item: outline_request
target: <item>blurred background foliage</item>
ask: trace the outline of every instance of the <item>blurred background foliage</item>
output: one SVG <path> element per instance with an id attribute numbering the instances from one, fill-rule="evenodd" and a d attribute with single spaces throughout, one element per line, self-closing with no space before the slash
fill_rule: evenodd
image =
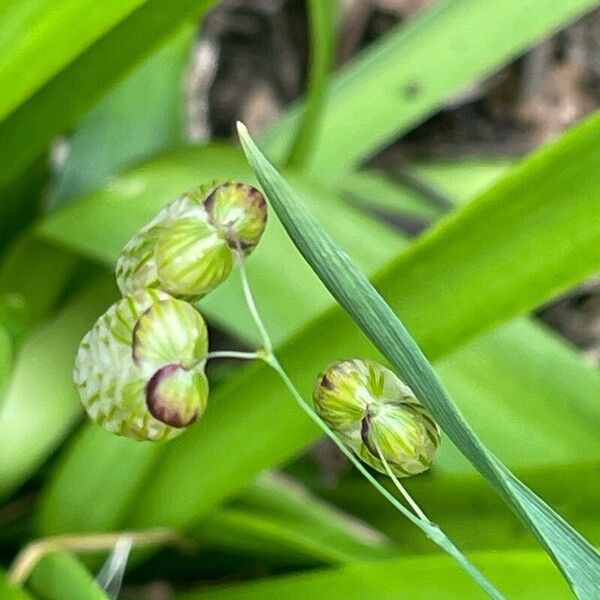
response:
<path id="1" fill-rule="evenodd" d="M 216 178 L 254 179 L 234 136 L 236 120 L 243 120 L 306 203 L 407 324 L 477 433 L 511 469 L 597 547 L 600 543 L 598 500 L 600 496 L 600 286 L 594 277 L 600 269 L 600 118 L 593 114 L 600 100 L 600 10 L 593 0 L 339 0 L 174 0 L 170 1 L 8 0 L 0 5 L 0 536 L 0 598 L 110 598 L 94 580 L 106 555 L 49 554 L 36 566 L 23 590 L 12 585 L 4 574 L 17 553 L 31 540 L 50 535 L 170 527 L 180 532 L 187 544 L 133 554 L 119 598 L 161 600 L 176 598 L 478 598 L 482 592 L 425 537 L 383 502 L 291 402 L 277 377 L 262 365 L 212 364 L 210 409 L 199 423 L 170 444 L 150 445 L 113 437 L 85 421 L 71 379 L 73 356 L 81 336 L 118 294 L 110 273 L 122 245 L 159 207 L 192 186 Z M 406 483 L 415 498 L 510 598 L 570 598 L 566 584 L 533 537 L 447 439 L 433 471 Z M 316 374 L 330 360 L 354 355 L 379 356 L 298 255 L 273 214 L 264 239 L 247 265 L 259 304 L 283 363 L 307 398 Z M 209 320 L 213 348 L 252 348 L 258 341 L 236 276 L 198 305 Z"/>

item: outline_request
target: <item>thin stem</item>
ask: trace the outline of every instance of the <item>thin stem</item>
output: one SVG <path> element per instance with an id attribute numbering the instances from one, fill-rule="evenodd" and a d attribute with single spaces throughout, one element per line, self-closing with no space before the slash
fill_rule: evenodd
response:
<path id="1" fill-rule="evenodd" d="M 216 351 L 208 353 L 198 359 L 190 366 L 187 368 L 195 368 L 200 364 L 212 359 L 229 358 L 248 360 L 254 360 L 262 357 L 262 352 L 248 352 L 232 351 L 226 350 L 228 351 Z"/>
<path id="2" fill-rule="evenodd" d="M 503 600 L 504 597 L 467 558 L 454 544 L 438 526 L 427 519 L 425 515 L 417 517 L 373 477 L 360 461 L 306 403 L 275 356 L 271 355 L 263 358 L 279 375 L 299 406 L 324 432 L 336 445 L 355 467 L 375 488 L 381 494 L 397 509 L 414 524 L 418 527 L 436 544 L 453 557 L 489 595 L 497 600 Z"/>
<path id="3" fill-rule="evenodd" d="M 308 8 L 310 47 L 308 79 L 304 109 L 295 137 L 292 143 L 287 160 L 287 166 L 304 170 L 308 165 L 313 154 L 317 134 L 325 103 L 329 72 L 334 61 L 337 38 L 336 23 L 338 11 L 338 0 L 309 0 L 307 4 Z"/>
<path id="4" fill-rule="evenodd" d="M 300 407 L 309 417 L 336 445 L 340 450 L 369 481 L 399 510 L 410 520 L 415 524 L 420 526 L 420 520 L 394 497 L 391 493 L 380 484 L 337 436 L 306 403 L 281 365 L 274 355 L 264 359 L 278 374 Z"/>
<path id="5" fill-rule="evenodd" d="M 272 344 L 267 330 L 261 318 L 255 302 L 247 274 L 244 255 L 240 248 L 238 248 L 239 260 L 239 269 L 245 300 L 252 317 L 260 334 L 263 341 L 264 349 L 267 356 L 272 355 Z"/>
<path id="6" fill-rule="evenodd" d="M 62 535 L 54 536 L 35 541 L 27 545 L 16 557 L 8 572 L 9 579 L 16 585 L 22 585 L 27 579 L 40 560 L 49 553 L 64 550 L 70 551 L 85 552 L 104 550 L 111 550 L 120 539 L 128 537 L 135 546 L 142 546 L 164 544 L 183 544 L 184 540 L 171 530 L 163 529 L 156 529 L 145 531 L 131 531 L 112 533 L 73 535 Z"/>
<path id="7" fill-rule="evenodd" d="M 393 472 L 381 449 L 379 442 L 376 436 L 373 436 L 373 442 L 379 458 L 383 465 L 388 475 L 396 487 L 419 518 L 424 521 L 431 522 L 411 496 Z"/>
<path id="8" fill-rule="evenodd" d="M 247 304 L 263 340 L 265 352 L 258 355 L 276 371 L 294 398 L 298 405 L 315 424 L 327 435 L 354 466 L 374 487 L 385 498 L 408 519 L 419 528 L 436 544 L 453 557 L 474 580 L 493 598 L 497 600 L 503 600 L 504 597 L 467 558 L 454 544 L 439 527 L 428 519 L 404 489 L 390 469 L 388 473 L 396 486 L 409 503 L 416 514 L 410 510 L 383 486 L 379 482 L 365 467 L 362 463 L 305 401 L 279 362 L 272 349 L 272 344 L 267 331 L 258 312 L 249 283 L 244 265 L 244 256 L 240 251 L 240 271 L 242 283 Z M 389 465 L 384 461 L 384 466 L 389 470 Z M 378 448 L 378 454 L 382 455 Z"/>
<path id="9" fill-rule="evenodd" d="M 249 352 L 231 351 L 217 351 L 211 352 L 204 356 L 202 360 L 207 360 L 223 358 L 230 358 L 246 360 L 253 360 L 261 357 L 260 353 L 256 352 Z"/>

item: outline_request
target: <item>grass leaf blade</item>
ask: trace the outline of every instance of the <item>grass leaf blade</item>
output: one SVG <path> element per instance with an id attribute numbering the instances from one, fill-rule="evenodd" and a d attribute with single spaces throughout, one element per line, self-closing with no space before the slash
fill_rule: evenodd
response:
<path id="1" fill-rule="evenodd" d="M 174 600 L 280 600 L 303 600 L 307 598 L 326 598 L 330 600 L 363 600 L 368 597 L 386 600 L 404 597 L 414 600 L 430 600 L 434 598 L 459 598 L 463 600 L 480 600 L 481 592 L 470 580 L 459 577 L 452 569 L 451 559 L 441 554 L 416 557 L 404 557 L 370 564 L 358 563 L 338 568 L 266 578 L 260 581 L 205 587 L 200 590 L 177 594 Z M 567 600 L 571 595 L 545 555 L 541 552 L 508 551 L 504 552 L 483 552 L 472 555 L 475 562 L 498 579 L 506 583 L 511 598 L 523 598 L 529 600 Z"/>
<path id="2" fill-rule="evenodd" d="M 75 126 L 79 118 L 95 105 L 108 91 L 154 50 L 167 41 L 189 20 L 201 16 L 214 5 L 215 0 L 176 0 L 166 3 L 161 0 L 148 0 L 87 49 L 10 114 L 0 124 L 0 159 L 3 165 L 0 175 L 0 187 L 4 187 L 45 151 L 54 137 Z"/>
<path id="3" fill-rule="evenodd" d="M 597 5 L 597 0 L 539 0 L 535 3 L 507 0 L 444 0 L 394 29 L 374 43 L 340 71 L 330 84 L 321 118 L 318 142 L 306 167 L 314 179 L 340 181 L 359 164 L 396 137 L 408 131 L 442 108 L 449 99 L 517 57 L 529 47 Z M 267 132 L 263 146 L 272 158 L 284 156 L 301 115 L 301 105 L 296 105 Z M 493 25 L 490 21 L 490 10 L 493 5 Z"/>
<path id="4" fill-rule="evenodd" d="M 338 7 L 338 0 L 331 0 L 327 2 L 316 0 L 309 0 L 307 4 L 309 16 L 309 26 L 311 45 L 311 52 L 306 97 L 306 106 L 294 140 L 291 147 L 287 162 L 290 167 L 301 168 L 307 163 L 314 146 L 315 138 L 319 130 L 319 123 L 324 103 L 330 68 L 334 58 L 335 49 L 337 38 L 336 31 Z"/>
<path id="5" fill-rule="evenodd" d="M 247 157 L 273 207 L 294 243 L 307 261 L 332 294 L 432 412 L 446 433 L 463 453 L 493 486 L 507 503 L 525 522 L 554 559 L 580 598 L 592 598 L 600 592 L 600 557 L 588 543 L 551 509 L 516 478 L 484 446 L 463 418 L 445 390 L 435 372 L 402 323 L 364 275 L 355 268 L 353 264 L 316 220 L 297 199 L 289 186 L 257 148 L 241 124 L 239 130 L 241 142 Z"/>

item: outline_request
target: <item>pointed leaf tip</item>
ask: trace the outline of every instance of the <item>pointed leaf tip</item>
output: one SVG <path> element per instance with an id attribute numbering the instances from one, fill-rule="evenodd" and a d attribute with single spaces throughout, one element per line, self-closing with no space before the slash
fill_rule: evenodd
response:
<path id="1" fill-rule="evenodd" d="M 248 129 L 242 121 L 237 121 L 236 124 L 238 135 L 241 141 L 245 137 L 249 137 Z"/>

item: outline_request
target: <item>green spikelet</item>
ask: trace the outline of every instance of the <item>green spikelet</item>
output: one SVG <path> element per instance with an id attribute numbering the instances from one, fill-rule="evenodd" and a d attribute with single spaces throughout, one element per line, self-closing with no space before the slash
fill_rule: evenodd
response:
<path id="1" fill-rule="evenodd" d="M 201 314 L 192 306 L 157 290 L 146 290 L 127 296 L 108 309 L 84 337 L 76 355 L 74 377 L 83 404 L 91 419 L 113 433 L 139 440 L 166 440 L 174 437 L 199 417 L 205 409 L 208 395 L 208 384 L 204 370 L 208 344 L 206 326 Z"/>
<path id="2" fill-rule="evenodd" d="M 238 251 L 249 254 L 258 243 L 266 225 L 266 204 L 261 192 L 246 184 L 229 182 L 200 188 L 178 198 L 162 209 L 154 219 L 135 234 L 127 244 L 118 259 L 116 267 L 117 284 L 124 295 L 131 294 L 141 289 L 159 289 L 177 298 L 193 301 L 209 293 L 226 279 L 233 269 Z"/>
<path id="3" fill-rule="evenodd" d="M 241 249 L 246 255 L 250 254 L 258 243 L 266 226 L 267 214 L 266 202 L 262 193 L 248 184 L 232 182 L 216 186 L 204 201 L 209 220 L 232 249 Z"/>
<path id="4" fill-rule="evenodd" d="M 362 460 L 382 473 L 386 472 L 377 450 L 378 446 L 395 474 L 400 477 L 415 475 L 425 471 L 431 467 L 441 441 L 439 428 L 428 411 L 417 399 L 410 388 L 399 379 L 392 371 L 372 361 L 355 359 L 333 363 L 318 376 L 313 396 L 316 411 Z"/>

